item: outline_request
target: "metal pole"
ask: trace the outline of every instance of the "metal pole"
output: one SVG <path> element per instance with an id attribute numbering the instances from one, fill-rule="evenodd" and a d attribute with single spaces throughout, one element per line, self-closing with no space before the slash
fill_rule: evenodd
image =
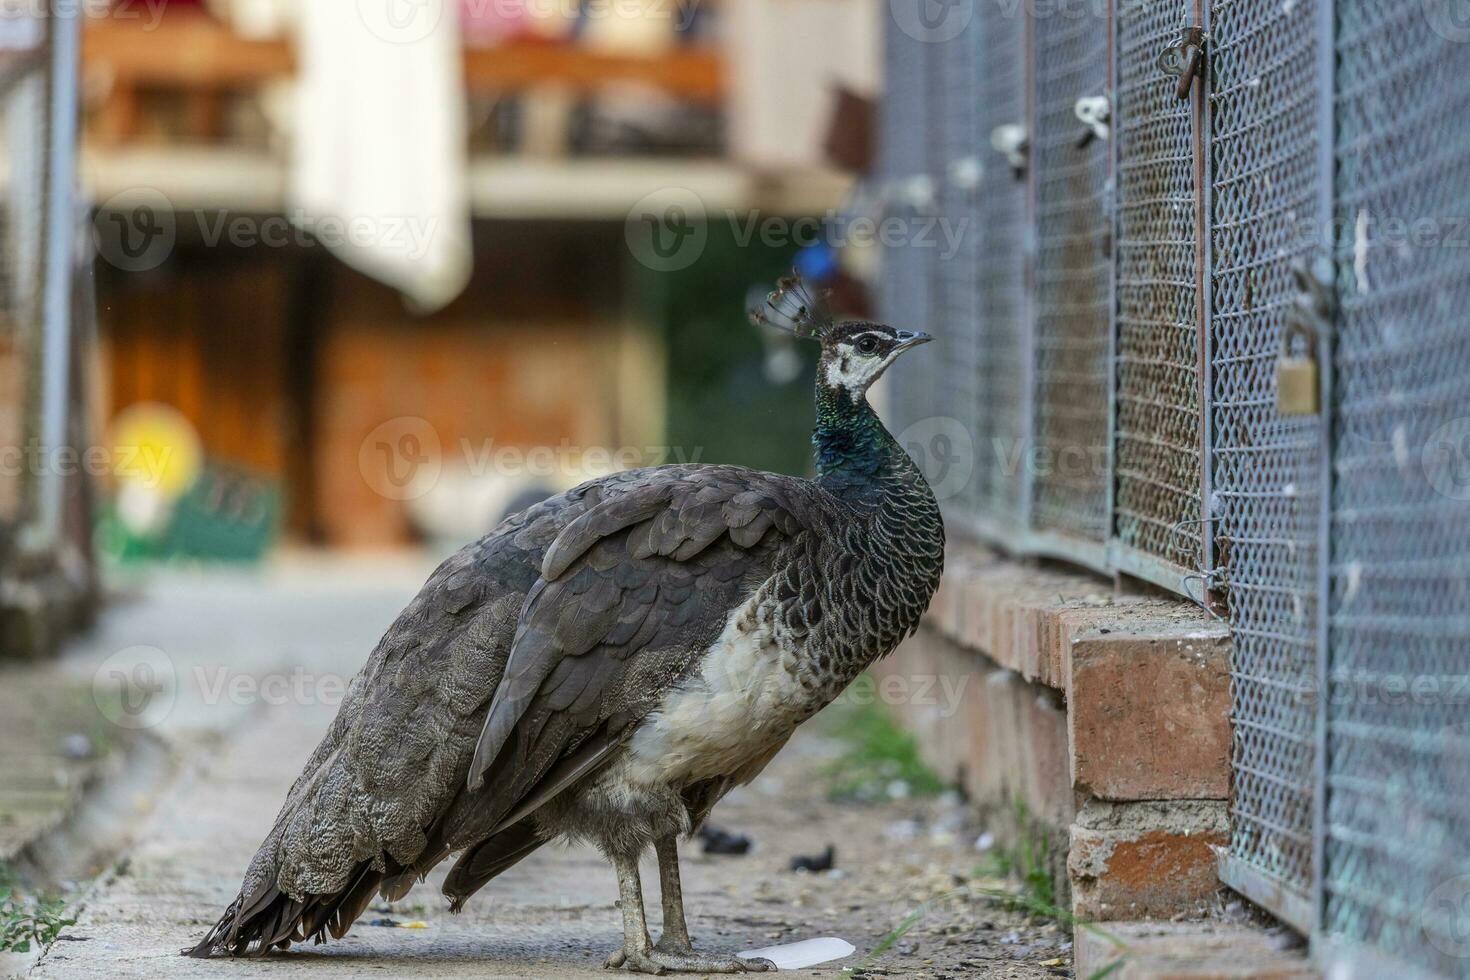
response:
<path id="1" fill-rule="evenodd" d="M 1216 567 L 1212 498 L 1212 371 L 1213 347 L 1211 330 L 1213 317 L 1212 298 L 1211 182 L 1212 170 L 1208 152 L 1210 141 L 1210 89 L 1212 62 L 1207 56 L 1193 93 L 1193 142 L 1196 218 L 1196 250 L 1198 385 L 1200 460 L 1199 564 L 1202 573 L 1201 600 L 1207 611 L 1223 615 L 1212 589 Z M 1194 21 L 1208 38 L 1210 30 L 1210 6 L 1202 0 L 1194 0 Z"/>
<path id="2" fill-rule="evenodd" d="M 1023 4 L 1017 8 L 1022 20 L 1022 45 L 1024 54 L 1023 111 L 1026 142 L 1024 218 L 1022 223 L 1023 281 L 1021 316 L 1021 348 L 1023 359 L 1023 418 L 1022 425 L 1023 451 L 1020 478 L 1019 538 L 1022 553 L 1033 553 L 1035 532 L 1034 507 L 1037 451 L 1039 447 L 1037 402 L 1038 398 L 1036 291 L 1039 281 L 1039 223 L 1037 165 L 1039 107 L 1037 98 L 1036 31 L 1035 17 L 1028 6 Z"/>
<path id="3" fill-rule="evenodd" d="M 42 310 L 41 400 L 39 442 L 44 461 L 38 479 L 34 522 L 26 531 L 24 543 L 29 551 L 46 551 L 55 547 L 60 538 L 65 485 L 54 455 L 66 443 L 67 435 L 70 365 L 71 279 L 76 222 L 73 204 L 77 126 L 80 18 L 77 10 L 59 14 L 54 9 L 48 20 L 48 43 L 51 49 L 47 94 L 48 134 L 45 169 Z"/>
<path id="4" fill-rule="evenodd" d="M 1121 119 L 1117 94 L 1117 65 L 1118 7 L 1116 0 L 1106 0 L 1106 58 L 1104 94 L 1109 110 L 1108 126 L 1107 167 L 1103 204 L 1105 233 L 1107 237 L 1108 293 L 1106 375 L 1107 420 L 1105 462 L 1106 473 L 1104 553 L 1108 569 L 1115 572 L 1121 543 L 1117 537 L 1117 513 L 1118 357 L 1120 324 L 1118 313 L 1118 250 L 1120 227 L 1117 204 L 1118 149 Z"/>
<path id="5" fill-rule="evenodd" d="M 1311 939 L 1319 951 L 1326 937 L 1326 859 L 1328 768 L 1327 748 L 1329 721 L 1332 503 L 1333 471 L 1333 379 L 1334 321 L 1317 341 L 1319 389 L 1318 506 L 1318 542 L 1316 558 L 1316 681 L 1313 822 L 1312 906 L 1313 912 Z M 1317 213 L 1321 223 L 1320 239 L 1336 278 L 1335 183 L 1335 0 L 1316 0 L 1317 148 Z"/>

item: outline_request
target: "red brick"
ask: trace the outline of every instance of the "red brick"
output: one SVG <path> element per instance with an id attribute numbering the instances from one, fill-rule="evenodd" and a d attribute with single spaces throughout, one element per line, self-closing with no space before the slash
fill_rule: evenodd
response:
<path id="1" fill-rule="evenodd" d="M 987 666 L 978 670 L 971 682 L 973 693 L 967 701 L 966 745 L 968 753 L 965 788 L 972 799 L 981 804 L 997 802 L 1003 798 L 1003 786 L 995 759 L 999 751 L 992 728 L 995 698 L 992 690 L 991 679 L 997 672 Z"/>
<path id="2" fill-rule="evenodd" d="M 963 646 L 993 657 L 993 632 L 991 626 L 994 605 L 998 598 L 995 592 L 986 588 L 983 575 L 979 570 L 975 570 L 966 578 L 965 613 L 962 618 L 962 632 L 956 639 Z"/>
<path id="3" fill-rule="evenodd" d="M 1024 682 L 1012 671 L 996 670 L 986 678 L 991 712 L 988 721 L 988 735 L 989 751 L 986 765 L 991 771 L 991 782 L 998 790 L 996 802 L 1005 802 L 1019 795 L 1022 779 L 1022 761 L 1018 744 L 1022 718 L 1017 708 L 1019 690 L 1024 688 Z"/>
<path id="4" fill-rule="evenodd" d="M 1071 829 L 1068 866 L 1073 898 L 1073 914 L 1082 920 L 1103 921 L 1205 911 L 1219 887 L 1214 847 L 1224 847 L 1229 840 L 1225 804 L 1211 801 L 1157 801 L 1120 804 L 1091 800 L 1084 805 Z"/>
<path id="5" fill-rule="evenodd" d="M 1138 633 L 1092 632 L 1075 638 L 1069 650 L 1068 689 L 1072 782 L 1096 796 L 1109 800 L 1224 799 L 1228 796 L 1230 740 L 1229 634 L 1221 627 L 1195 628 L 1185 625 L 1141 629 Z"/>
<path id="6" fill-rule="evenodd" d="M 1095 612 L 1111 603 L 1108 586 L 1091 576 L 1023 566 L 1012 561 L 970 560 L 952 553 L 949 559 L 951 570 L 940 605 L 930 613 L 934 626 L 961 645 L 987 655 L 1000 666 L 1013 670 L 1028 680 L 1059 688 L 1063 681 L 1060 668 L 1064 658 L 1053 619 L 1081 604 Z"/>
<path id="7" fill-rule="evenodd" d="M 1074 813 L 1074 792 L 1070 776 L 1066 709 L 1056 702 L 1056 693 L 1027 684 L 1017 691 L 1017 707 L 1024 720 L 1024 727 L 1015 733 L 1019 743 L 1016 747 L 1022 756 L 1021 781 L 1021 796 L 1031 814 L 1052 827 L 1063 828 L 1072 821 Z"/>
<path id="8" fill-rule="evenodd" d="M 1122 964 L 1107 974 L 1115 980 L 1306 980 L 1322 975 L 1310 964 L 1304 947 L 1297 943 L 1283 947 L 1279 934 L 1261 927 L 1211 922 L 1143 922 L 1115 922 L 1102 930 L 1106 935 L 1079 929 L 1075 935 L 1074 974 L 1079 977 L 1099 976 L 1120 959 Z"/>
<path id="9" fill-rule="evenodd" d="M 952 711 L 945 698 L 944 681 L 955 684 L 950 676 L 963 671 L 965 665 L 954 662 L 949 643 L 932 630 L 925 628 L 901 645 L 898 651 L 873 669 L 877 696 L 903 726 L 914 734 L 924 761 L 945 780 L 955 779 L 966 763 L 967 715 L 963 705 L 956 705 Z"/>
<path id="10" fill-rule="evenodd" d="M 983 676 L 988 667 L 986 659 L 939 637 L 937 641 L 941 646 L 938 682 L 931 693 L 941 714 L 946 756 L 952 771 L 967 778 L 977 763 L 971 758 L 972 730 L 976 714 L 985 709 Z"/>

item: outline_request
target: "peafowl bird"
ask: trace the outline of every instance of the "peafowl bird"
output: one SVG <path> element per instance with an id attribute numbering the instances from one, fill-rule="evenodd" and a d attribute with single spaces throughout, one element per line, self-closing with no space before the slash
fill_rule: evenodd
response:
<path id="1" fill-rule="evenodd" d="M 806 480 L 729 465 L 668 465 L 607 475 L 519 512 L 441 564 L 378 644 L 293 787 L 231 905 L 189 955 L 259 954 L 309 939 L 340 938 L 377 895 L 397 901 L 447 856 L 459 854 L 442 887 L 454 910 L 500 873 L 552 839 L 588 841 L 609 859 L 619 882 L 624 943 L 606 963 L 640 973 L 774 970 L 770 961 L 694 951 L 683 909 L 676 841 L 697 829 L 723 795 L 759 774 L 799 727 L 916 628 L 940 580 L 944 540 L 939 508 L 922 474 L 870 407 L 866 391 L 903 353 L 931 338 L 878 323 L 834 319 L 797 279 L 787 279 L 754 317 L 821 344 L 816 383 L 815 480 Z M 657 855 L 664 916 L 658 943 L 648 936 L 638 859 L 651 846 Z"/>

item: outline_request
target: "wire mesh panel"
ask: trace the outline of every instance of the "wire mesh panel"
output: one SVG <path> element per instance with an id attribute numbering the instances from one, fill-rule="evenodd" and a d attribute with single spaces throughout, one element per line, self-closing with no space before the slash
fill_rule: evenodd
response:
<path id="1" fill-rule="evenodd" d="M 1470 210 L 1470 25 L 1450 0 L 1410 4 L 1390 0 L 1337 4 L 1336 155 L 1339 203 L 1337 263 L 1341 310 L 1334 355 L 1333 468 L 1324 866 L 1324 929 L 1339 940 L 1374 947 L 1384 957 L 1460 978 L 1470 974 L 1470 637 Z"/>
<path id="2" fill-rule="evenodd" d="M 938 66 L 936 90 L 931 104 L 939 119 L 939 215 L 925 246 L 935 254 L 937 273 L 933 330 L 944 350 L 933 358 L 940 366 L 936 418 L 928 431 L 932 454 L 945 456 L 930 480 L 950 522 L 975 531 L 980 505 L 975 459 L 979 449 L 981 336 L 978 328 L 980 256 L 977 215 L 980 173 L 979 105 L 976 97 L 980 25 L 974 16 L 975 0 L 959 0 L 945 9 L 959 26 L 957 34 L 933 45 Z"/>
<path id="3" fill-rule="evenodd" d="M 1024 243 L 1027 213 L 1024 159 L 1017 157 L 1014 164 L 1004 151 L 1010 137 L 1023 135 L 1026 114 L 1025 22 L 1009 0 L 975 0 L 979 59 L 976 97 L 982 178 L 973 237 L 978 251 L 977 351 L 980 405 L 976 433 L 975 491 L 980 515 L 1003 541 L 1015 539 L 1023 529 L 1022 497 L 1026 450 L 1026 405 L 1028 398 L 1025 336 L 1027 317 Z"/>
<path id="4" fill-rule="evenodd" d="M 1197 226 L 1196 130 L 1190 101 L 1177 98 L 1177 78 L 1165 75 L 1156 64 L 1159 55 L 1189 20 L 1193 0 L 1170 0 L 1149 4 L 1121 3 L 1116 18 L 1117 43 L 1116 94 L 1117 141 L 1116 184 L 1117 227 L 1115 393 L 1116 398 L 1114 532 L 1122 554 L 1143 555 L 1192 572 L 1200 568 L 1202 447 Z"/>
<path id="5" fill-rule="evenodd" d="M 1034 174 L 1037 240 L 1035 283 L 1034 356 L 1035 384 L 1032 525 L 1039 530 L 1099 544 L 1105 539 L 1107 516 L 1107 479 L 1109 289 L 1108 228 L 1103 205 L 1108 155 L 1103 139 L 1082 140 L 1085 131 L 1075 111 L 1078 99 L 1103 96 L 1107 75 L 1107 32 L 1105 14 L 1095 3 L 1038 8 L 1035 17 L 1035 101 Z"/>
<path id="6" fill-rule="evenodd" d="M 931 162 L 938 149 L 930 132 L 929 115 L 932 83 L 929 78 L 931 45 L 904 31 L 892 17 L 885 22 L 885 93 L 879 110 L 881 134 L 880 167 L 886 192 L 882 216 L 883 273 L 878 300 L 880 319 L 893 324 L 927 330 L 932 326 L 933 279 L 930 256 L 915 244 L 925 215 L 933 213 Z M 900 433 L 933 414 L 936 365 L 921 356 L 901 359 L 889 373 L 887 397 L 893 430 Z M 923 440 L 909 436 L 903 443 L 927 471 Z"/>
<path id="7" fill-rule="evenodd" d="M 1316 560 L 1320 506 L 1320 430 L 1317 416 L 1282 416 L 1276 412 L 1276 375 L 1285 312 L 1297 296 L 1292 266 L 1310 254 L 1321 238 L 1324 170 L 1319 153 L 1317 3 L 1322 0 L 1216 0 L 1211 9 L 1211 181 L 1212 484 L 1214 532 L 1233 633 L 1233 769 L 1231 861 L 1225 865 L 1229 882 L 1309 931 L 1312 880 L 1318 609 Z"/>

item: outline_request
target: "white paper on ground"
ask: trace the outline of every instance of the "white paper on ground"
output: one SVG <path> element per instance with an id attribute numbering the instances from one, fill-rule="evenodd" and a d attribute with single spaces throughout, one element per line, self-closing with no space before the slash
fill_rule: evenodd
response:
<path id="1" fill-rule="evenodd" d="M 824 937 L 741 952 L 737 955 L 743 958 L 763 958 L 771 960 L 779 970 L 799 969 L 846 957 L 856 950 L 851 943 L 838 938 Z"/>

